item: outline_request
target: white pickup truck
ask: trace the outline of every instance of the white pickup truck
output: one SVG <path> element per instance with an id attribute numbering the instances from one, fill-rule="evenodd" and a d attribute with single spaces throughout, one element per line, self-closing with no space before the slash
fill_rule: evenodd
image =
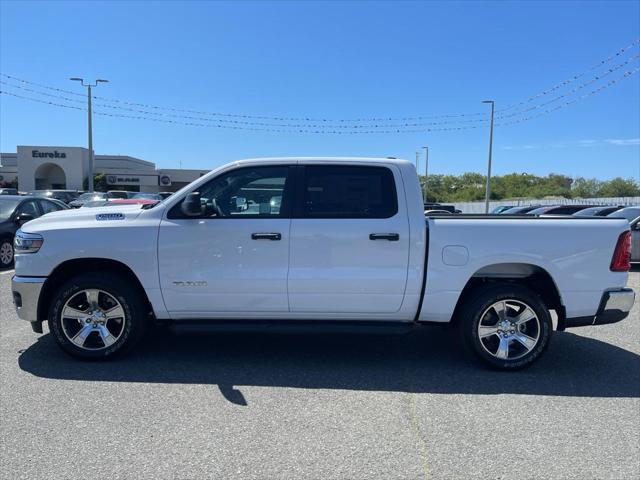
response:
<path id="1" fill-rule="evenodd" d="M 52 335 L 63 350 L 79 358 L 107 358 L 131 348 L 153 322 L 193 323 L 295 325 L 320 329 L 324 325 L 421 327 L 426 324 L 450 324 L 458 328 L 462 342 L 481 360 L 494 367 L 510 370 L 528 366 L 544 353 L 553 331 L 551 311 L 557 314 L 557 328 L 613 323 L 626 318 L 634 302 L 634 291 L 625 287 L 628 278 L 630 241 L 628 221 L 621 219 L 500 217 L 454 215 L 425 218 L 421 191 L 414 166 L 408 161 L 373 158 L 271 158 L 235 162 L 216 169 L 155 206 L 116 206 L 57 212 L 26 223 L 15 237 L 16 273 L 11 284 L 18 317 L 31 322 L 34 331 L 42 334 L 42 322 L 47 319 Z"/>

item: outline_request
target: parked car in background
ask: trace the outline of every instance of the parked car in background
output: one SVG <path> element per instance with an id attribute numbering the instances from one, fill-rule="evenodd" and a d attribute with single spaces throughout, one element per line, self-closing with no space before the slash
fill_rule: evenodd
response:
<path id="1" fill-rule="evenodd" d="M 131 196 L 139 192 L 133 192 L 117 190 L 110 190 L 106 192 L 109 199 L 110 198 L 115 198 L 124 199 L 131 198 Z"/>
<path id="2" fill-rule="evenodd" d="M 80 208 L 89 208 L 109 206 L 126 205 L 153 205 L 159 202 L 159 200 L 151 199 L 146 199 L 139 198 L 135 199 L 106 199 L 87 202 Z"/>
<path id="3" fill-rule="evenodd" d="M 158 194 L 163 200 L 173 195 L 173 192 L 159 192 Z"/>
<path id="4" fill-rule="evenodd" d="M 540 207 L 540 205 L 530 205 L 526 206 L 521 206 L 513 207 L 504 211 L 500 212 L 500 215 L 522 215 L 526 214 L 530 211 L 536 209 Z"/>
<path id="5" fill-rule="evenodd" d="M 496 207 L 489 213 L 494 214 L 499 214 L 505 211 L 515 207 L 514 205 L 504 205 Z"/>
<path id="6" fill-rule="evenodd" d="M 109 200 L 103 199 L 101 200 L 93 200 L 85 202 L 80 208 L 92 208 L 106 206 L 110 203 Z"/>
<path id="7" fill-rule="evenodd" d="M 160 201 L 164 199 L 158 194 L 156 193 L 149 193 L 139 192 L 134 194 L 129 198 L 132 199 L 143 199 Z"/>
<path id="8" fill-rule="evenodd" d="M 581 210 L 573 214 L 575 216 L 606 216 L 622 208 L 622 206 L 595 206 L 597 207 L 592 207 Z"/>
<path id="9" fill-rule="evenodd" d="M 453 215 L 453 213 L 447 210 L 431 209 L 433 210 L 425 210 L 424 212 L 425 216 L 438 215 Z"/>
<path id="10" fill-rule="evenodd" d="M 640 206 L 629 206 L 631 207 L 626 207 L 619 210 L 608 215 L 608 217 L 621 218 L 626 218 L 630 222 L 636 219 L 640 214 Z"/>
<path id="11" fill-rule="evenodd" d="M 445 210 L 449 212 L 450 213 L 461 213 L 461 211 L 456 209 L 454 205 L 444 205 L 439 203 L 433 202 L 425 202 L 424 205 L 424 209 L 425 211 L 430 210 Z"/>
<path id="12" fill-rule="evenodd" d="M 575 213 L 584 209 L 592 207 L 594 205 L 553 205 L 551 206 L 545 206 L 529 211 L 526 215 L 572 215 Z"/>
<path id="13" fill-rule="evenodd" d="M 632 245 L 631 250 L 631 262 L 640 262 L 640 216 L 633 220 L 630 225 Z"/>
<path id="14" fill-rule="evenodd" d="M 17 189 L 15 188 L 6 188 L 2 187 L 4 188 L 0 188 L 0 195 L 17 195 L 19 194 Z"/>
<path id="15" fill-rule="evenodd" d="M 64 203 L 54 199 L 36 198 L 27 196 L 7 195 L 2 195 L 0 198 L 0 268 L 6 268 L 12 265 L 14 257 L 14 253 L 13 244 L 16 231 L 25 223 L 50 212 L 68 209 L 69 207 Z"/>
<path id="16" fill-rule="evenodd" d="M 82 207 L 86 203 L 94 201 L 105 200 L 108 198 L 107 193 L 103 192 L 88 192 L 82 194 L 76 199 L 69 203 L 69 206 L 73 208 L 78 208 Z"/>
<path id="17" fill-rule="evenodd" d="M 28 193 L 29 195 L 47 198 L 54 199 L 61 201 L 68 204 L 79 197 L 79 192 L 72 190 L 62 190 L 51 189 L 47 190 L 35 190 Z"/>

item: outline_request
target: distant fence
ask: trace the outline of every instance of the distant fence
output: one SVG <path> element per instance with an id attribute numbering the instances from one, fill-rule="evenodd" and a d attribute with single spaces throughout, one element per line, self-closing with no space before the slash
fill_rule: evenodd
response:
<path id="1" fill-rule="evenodd" d="M 622 205 L 627 206 L 640 205 L 640 197 L 601 197 L 597 198 L 587 198 L 565 199 L 561 198 L 549 199 L 524 199 L 496 201 L 491 201 L 489 207 L 490 212 L 495 208 L 499 206 L 506 205 L 522 206 L 529 205 L 564 205 L 579 204 L 602 205 Z M 480 202 L 451 202 L 458 209 L 465 213 L 485 213 L 485 201 Z"/>

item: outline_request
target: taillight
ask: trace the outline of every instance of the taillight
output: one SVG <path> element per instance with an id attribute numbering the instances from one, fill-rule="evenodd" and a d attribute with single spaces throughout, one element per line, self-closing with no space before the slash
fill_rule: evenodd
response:
<path id="1" fill-rule="evenodd" d="M 613 255 L 610 268 L 611 271 L 629 271 L 631 267 L 631 231 L 625 231 L 619 237 Z"/>

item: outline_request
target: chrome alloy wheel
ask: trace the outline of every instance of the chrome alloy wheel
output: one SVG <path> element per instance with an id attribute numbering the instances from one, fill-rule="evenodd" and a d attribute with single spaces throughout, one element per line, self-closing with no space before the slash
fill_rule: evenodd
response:
<path id="1" fill-rule="evenodd" d="M 69 341 L 81 348 L 88 350 L 101 350 L 113 345 L 123 334 L 126 321 L 125 311 L 120 303 L 114 296 L 102 290 L 96 289 L 86 289 L 78 292 L 68 299 L 62 310 L 61 317 L 62 331 Z"/>
<path id="2" fill-rule="evenodd" d="M 7 241 L 0 243 L 0 264 L 4 266 L 8 265 L 12 262 L 14 253 L 13 251 L 13 247 L 11 243 Z"/>
<path id="3" fill-rule="evenodd" d="M 523 357 L 533 350 L 538 343 L 541 332 L 541 326 L 540 321 L 532 308 L 523 302 L 515 299 L 507 299 L 496 302 L 484 311 L 478 324 L 478 337 L 483 348 L 494 357 L 503 360 L 515 360 Z"/>

